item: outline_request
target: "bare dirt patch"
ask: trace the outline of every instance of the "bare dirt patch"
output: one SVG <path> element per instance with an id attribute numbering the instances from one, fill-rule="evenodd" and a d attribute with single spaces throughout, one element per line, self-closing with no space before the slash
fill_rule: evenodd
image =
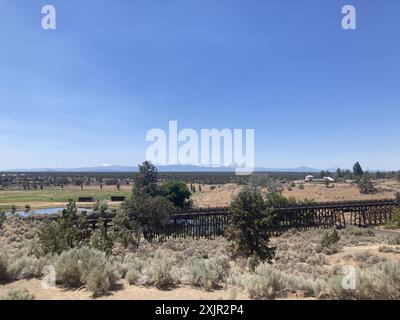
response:
<path id="1" fill-rule="evenodd" d="M 118 284 L 118 290 L 112 291 L 107 295 L 98 298 L 98 300 L 166 300 L 170 299 L 175 300 L 216 300 L 249 299 L 247 295 L 242 292 L 225 289 L 217 290 L 209 292 L 193 288 L 189 286 L 184 286 L 164 291 L 152 287 L 134 286 L 130 286 L 125 280 L 121 280 Z M 25 288 L 35 295 L 35 300 L 87 300 L 92 299 L 91 294 L 84 288 L 77 290 L 70 290 L 60 287 L 53 289 L 46 289 L 42 288 L 41 280 L 34 279 L 28 280 L 21 280 L 8 284 L 0 285 L 0 296 L 5 296 L 11 289 L 21 289 Z"/>

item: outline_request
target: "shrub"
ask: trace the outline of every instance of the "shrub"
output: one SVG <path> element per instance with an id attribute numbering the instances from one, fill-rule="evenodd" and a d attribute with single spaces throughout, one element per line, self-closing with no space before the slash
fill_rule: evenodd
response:
<path id="1" fill-rule="evenodd" d="M 145 261 L 140 259 L 140 258 L 135 256 L 132 254 L 127 254 L 121 262 L 117 264 L 118 271 L 121 277 L 121 278 L 125 278 L 128 272 L 129 271 L 133 269 L 134 270 L 138 273 L 141 274 L 142 271 L 145 265 Z"/>
<path id="2" fill-rule="evenodd" d="M 255 299 L 270 299 L 274 298 L 282 292 L 285 288 L 285 280 L 282 272 L 276 269 L 272 266 L 266 263 L 261 263 L 256 269 L 254 274 L 247 276 L 244 280 L 244 284 L 249 294 L 250 298 Z"/>
<path id="3" fill-rule="evenodd" d="M 17 259 L 10 264 L 9 268 L 9 272 L 12 278 L 15 279 L 22 279 L 31 278 L 35 276 L 36 274 L 35 265 L 36 259 L 23 255 L 23 256 Z"/>
<path id="4" fill-rule="evenodd" d="M 247 260 L 247 262 L 250 272 L 255 272 L 256 267 L 261 263 L 261 261 L 257 255 L 252 255 L 254 256 L 250 256 Z"/>
<path id="5" fill-rule="evenodd" d="M 388 244 L 391 245 L 400 245 L 400 236 L 397 236 L 393 237 L 389 237 L 389 239 L 387 241 Z"/>
<path id="6" fill-rule="evenodd" d="M 234 198 L 229 208 L 230 216 L 229 224 L 226 229 L 226 234 L 227 240 L 232 242 L 232 247 L 234 254 L 246 257 L 257 255 L 260 259 L 270 261 L 274 254 L 274 249 L 269 246 L 271 220 L 271 212 L 267 209 L 260 192 L 255 189 L 245 189 Z"/>
<path id="7" fill-rule="evenodd" d="M 194 286 L 201 287 L 208 291 L 217 288 L 220 283 L 225 280 L 228 275 L 228 271 L 230 267 L 228 259 L 225 257 L 213 257 L 209 259 L 204 259 L 194 258 L 191 262 L 189 267 L 190 277 L 190 283 Z"/>
<path id="8" fill-rule="evenodd" d="M 101 201 L 97 200 L 94 204 L 93 209 L 93 211 L 99 214 L 99 215 L 103 215 L 105 214 L 107 209 L 108 209 L 108 205 L 107 202 L 103 201 Z"/>
<path id="9" fill-rule="evenodd" d="M 126 276 L 125 277 L 129 284 L 132 285 L 136 283 L 140 278 L 141 277 L 141 273 L 136 269 L 134 268 L 130 268 L 126 274 Z"/>
<path id="10" fill-rule="evenodd" d="M 38 258 L 34 256 L 30 256 L 23 254 L 24 255 L 17 257 L 15 255 L 13 260 L 9 266 L 9 276 L 14 279 L 21 279 L 40 278 L 43 274 L 42 272 L 44 267 L 50 265 L 54 265 L 56 261 L 56 256 L 49 255 Z"/>
<path id="11" fill-rule="evenodd" d="M 386 228 L 391 229 L 395 229 L 400 228 L 400 209 L 395 209 L 397 210 L 394 210 L 392 219 L 387 222 L 385 226 Z"/>
<path id="12" fill-rule="evenodd" d="M 290 204 L 294 204 L 296 203 L 296 199 L 292 197 L 287 198 L 280 193 L 278 192 L 271 192 L 267 194 L 266 198 L 265 203 L 268 208 L 275 207 L 279 207 L 284 206 Z"/>
<path id="13" fill-rule="evenodd" d="M 173 267 L 175 263 L 175 259 L 171 255 L 166 252 L 162 250 L 157 250 L 154 254 L 154 256 L 149 262 L 146 272 L 148 279 L 147 283 L 161 289 L 165 289 L 180 281 L 174 272 Z"/>
<path id="14" fill-rule="evenodd" d="M 359 179 L 358 184 L 359 189 L 361 194 L 371 194 L 376 192 L 376 190 L 374 184 L 373 184 L 371 176 L 367 172 L 362 175 L 361 179 Z"/>
<path id="15" fill-rule="evenodd" d="M 356 294 L 357 299 L 363 299 L 396 300 L 400 299 L 400 263 L 392 261 L 390 262 L 383 262 L 375 265 L 360 272 L 358 289 L 356 290 L 357 296 Z"/>
<path id="16" fill-rule="evenodd" d="M 133 285 L 134 284 L 139 280 L 142 274 L 142 272 L 146 263 L 146 262 L 137 257 L 132 254 L 125 256 L 123 263 L 122 262 L 121 267 L 125 270 L 125 275 L 123 275 L 127 280 L 129 284 Z"/>
<path id="17" fill-rule="evenodd" d="M 42 250 L 46 253 L 59 253 L 63 251 L 64 246 L 61 239 L 58 237 L 59 233 L 59 225 L 55 222 L 47 222 L 41 229 L 39 232 L 39 237 L 41 244 Z"/>
<path id="18" fill-rule="evenodd" d="M 4 281 L 8 279 L 9 278 L 8 269 L 8 258 L 5 253 L 0 252 L 0 281 Z"/>
<path id="19" fill-rule="evenodd" d="M 320 242 L 318 249 L 317 247 L 317 252 L 322 252 L 328 255 L 338 252 L 338 248 L 335 244 L 340 240 L 339 232 L 338 234 L 337 230 L 333 230 L 332 232 L 325 233 L 321 241 Z"/>
<path id="20" fill-rule="evenodd" d="M 69 250 L 62 253 L 56 265 L 57 277 L 65 286 L 74 288 L 85 285 L 89 291 L 93 292 L 94 296 L 105 293 L 116 282 L 117 278 L 115 271 L 106 256 L 105 253 L 92 248 L 83 247 Z"/>
<path id="21" fill-rule="evenodd" d="M 108 275 L 109 270 L 100 266 L 96 267 L 94 267 L 89 273 L 86 280 L 86 286 L 89 291 L 92 292 L 94 296 L 98 296 L 107 292 L 110 287 L 110 280 L 109 273 Z"/>
<path id="22" fill-rule="evenodd" d="M 339 245 L 335 244 L 331 244 L 330 246 L 322 248 L 322 253 L 326 255 L 331 255 L 335 254 L 339 252 L 341 247 Z M 319 249 L 318 247 L 317 250 Z"/>
<path id="23" fill-rule="evenodd" d="M 178 253 L 184 259 L 195 257 L 207 259 L 213 256 L 218 256 L 223 255 L 227 253 L 229 244 L 224 237 L 218 237 L 212 240 L 206 239 L 200 239 L 196 240 L 189 238 L 174 238 L 169 239 L 162 244 L 162 248 L 164 248 Z"/>
<path id="24" fill-rule="evenodd" d="M 376 264 L 380 262 L 385 262 L 386 260 L 386 258 L 385 257 L 381 257 L 372 253 L 368 251 L 364 251 L 362 252 L 358 252 L 353 255 L 353 260 L 359 262 L 362 267 L 370 266 Z"/>
<path id="25" fill-rule="evenodd" d="M 190 208 L 193 204 L 190 199 L 191 193 L 186 184 L 182 182 L 173 181 L 169 181 L 160 188 L 158 192 L 159 194 L 167 199 L 171 202 L 178 208 Z M 195 191 L 195 190 L 193 184 L 191 189 Z"/>
<path id="26" fill-rule="evenodd" d="M 118 211 L 115 216 L 113 220 L 112 235 L 114 242 L 121 243 L 126 249 L 130 245 L 135 244 L 133 245 L 138 245 L 138 240 L 135 236 L 135 233 L 138 238 L 138 225 L 133 222 L 129 219 L 129 216 L 126 211 Z"/>
<path id="27" fill-rule="evenodd" d="M 379 252 L 388 253 L 396 253 L 394 254 L 400 253 L 400 247 L 391 247 L 384 245 L 379 247 Z"/>
<path id="28" fill-rule="evenodd" d="M 171 202 L 165 198 L 160 196 L 154 197 L 146 193 L 138 191 L 134 191 L 132 197 L 124 203 L 124 210 L 133 220 L 143 233 L 144 238 L 152 241 L 154 234 L 159 234 L 164 232 L 171 215 L 177 210 Z"/>
<path id="29" fill-rule="evenodd" d="M 340 239 L 340 237 L 337 231 L 338 230 L 333 230 L 332 233 L 326 233 L 321 241 L 321 246 L 323 247 L 327 247 L 333 244 L 338 242 Z"/>
<path id="30" fill-rule="evenodd" d="M 340 244 L 343 245 L 358 245 L 372 243 L 376 242 L 381 240 L 374 234 L 374 232 L 370 229 L 366 228 L 362 228 L 350 225 L 345 228 L 340 230 L 339 229 L 340 240 Z"/>
<path id="31" fill-rule="evenodd" d="M 57 221 L 48 223 L 43 226 L 39 232 L 39 237 L 42 248 L 45 254 L 50 253 L 56 253 L 60 254 L 62 251 L 86 244 L 90 236 L 91 232 L 87 220 L 85 216 L 80 216 L 77 221 L 77 225 L 75 227 L 75 221 L 77 210 L 75 203 L 71 201 L 67 204 L 67 208 L 62 211 L 62 215 Z"/>
<path id="32" fill-rule="evenodd" d="M 69 287 L 76 288 L 84 284 L 83 278 L 81 273 L 80 262 L 78 253 L 76 249 L 71 249 L 73 250 L 67 251 L 62 253 L 57 263 L 56 267 L 57 277 L 65 286 Z"/>
<path id="33" fill-rule="evenodd" d="M 344 300 L 349 300 L 356 299 L 355 290 L 351 289 L 347 289 L 343 288 L 342 282 L 343 280 L 343 276 L 339 275 L 338 275 L 328 279 L 327 284 L 327 288 L 329 295 L 337 299 Z"/>
<path id="34" fill-rule="evenodd" d="M 98 250 L 106 252 L 107 254 L 111 254 L 113 246 L 114 245 L 113 240 L 108 234 L 108 233 L 105 221 L 103 218 L 99 218 L 97 224 L 97 228 L 90 238 L 90 246 Z"/>
<path id="35" fill-rule="evenodd" d="M 35 295 L 30 293 L 27 289 L 13 289 L 9 291 L 9 292 L 6 297 L 1 297 L 0 300 L 33 300 L 35 299 Z"/>
<path id="36" fill-rule="evenodd" d="M 312 254 L 308 256 L 305 262 L 310 265 L 315 266 L 321 266 L 326 264 L 327 262 L 325 256 L 321 254 Z"/>
<path id="37" fill-rule="evenodd" d="M 297 276 L 290 275 L 286 275 L 286 288 L 291 291 L 293 292 L 300 291 L 304 291 L 305 295 L 310 296 L 318 296 L 318 295 L 322 290 L 325 286 L 325 282 L 321 280 L 315 280 L 310 278 L 297 275 Z"/>
<path id="38" fill-rule="evenodd" d="M 0 230 L 1 230 L 6 219 L 5 212 L 0 211 Z"/>
<path id="39" fill-rule="evenodd" d="M 328 280 L 328 289 L 336 298 L 343 299 L 358 299 L 365 300 L 369 299 L 378 300 L 396 300 L 400 299 L 400 263 L 396 261 L 396 262 L 391 261 L 389 262 L 383 262 L 376 264 L 371 267 L 363 269 L 358 269 L 357 273 L 358 277 L 355 291 L 343 289 L 341 282 L 343 277 L 337 276 Z"/>

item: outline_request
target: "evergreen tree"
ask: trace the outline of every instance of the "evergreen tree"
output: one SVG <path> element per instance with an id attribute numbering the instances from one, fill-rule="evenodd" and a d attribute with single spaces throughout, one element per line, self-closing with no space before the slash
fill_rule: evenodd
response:
<path id="1" fill-rule="evenodd" d="M 176 208 L 171 202 L 164 197 L 159 196 L 153 197 L 149 194 L 142 191 L 134 190 L 131 198 L 125 202 L 123 208 L 130 218 L 137 226 L 142 233 L 145 239 L 151 240 L 155 234 L 161 234 L 166 231 L 166 226 L 169 221 L 171 214 L 176 213 Z"/>
<path id="2" fill-rule="evenodd" d="M 99 218 L 96 225 L 96 229 L 94 233 L 92 235 L 90 239 L 90 246 L 98 250 L 100 250 L 106 252 L 109 256 L 112 252 L 113 244 L 114 244 L 112 239 L 108 234 L 107 229 L 106 222 L 103 218 Z"/>
<path id="3" fill-rule="evenodd" d="M 359 162 L 356 162 L 353 167 L 353 173 L 356 178 L 360 178 L 363 176 L 363 172 L 364 173 L 362 168 Z"/>
<path id="4" fill-rule="evenodd" d="M 138 174 L 134 178 L 134 189 L 151 195 L 151 196 L 155 196 L 157 192 L 157 184 L 159 177 L 156 167 L 150 162 L 146 161 L 139 165 L 139 170 Z"/>
<path id="5" fill-rule="evenodd" d="M 340 178 L 338 179 L 344 178 L 344 172 L 341 170 L 343 169 L 337 168 L 336 172 L 337 178 Z"/>
<path id="6" fill-rule="evenodd" d="M 134 244 L 138 245 L 140 236 L 138 233 L 138 227 L 135 222 L 130 220 L 127 212 L 123 210 L 117 212 L 115 218 L 113 219 L 113 223 L 112 232 L 114 241 L 122 244 L 126 249 L 129 245 Z"/>
<path id="7" fill-rule="evenodd" d="M 46 223 L 39 231 L 39 239 L 44 253 L 61 253 L 62 251 L 86 244 L 91 233 L 86 216 L 80 216 L 77 220 L 76 217 L 77 209 L 75 203 L 71 199 L 66 208 L 62 212 L 61 217 L 56 221 Z"/>
<path id="8" fill-rule="evenodd" d="M 256 189 L 246 189 L 234 198 L 230 206 L 230 219 L 226 231 L 227 240 L 232 242 L 232 248 L 235 254 L 246 257 L 256 256 L 263 260 L 270 261 L 273 257 L 275 249 L 269 246 L 271 217 L 271 211 L 268 210 L 263 200 L 260 192 Z"/>
<path id="9" fill-rule="evenodd" d="M 358 185 L 360 192 L 364 194 L 368 194 L 375 193 L 376 191 L 375 187 L 372 181 L 372 179 L 369 173 L 367 171 L 366 174 L 365 172 L 359 181 L 358 180 Z"/>
<path id="10" fill-rule="evenodd" d="M 192 206 L 192 202 L 190 201 L 191 193 L 185 183 L 176 181 L 170 181 L 163 185 L 159 190 L 158 194 L 164 197 L 174 204 L 178 208 L 188 208 Z"/>

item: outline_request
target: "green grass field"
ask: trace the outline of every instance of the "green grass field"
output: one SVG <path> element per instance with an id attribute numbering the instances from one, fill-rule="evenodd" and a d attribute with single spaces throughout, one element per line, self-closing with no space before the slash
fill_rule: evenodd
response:
<path id="1" fill-rule="evenodd" d="M 102 190 L 99 188 L 86 188 L 82 190 L 78 187 L 68 187 L 63 190 L 59 188 L 52 188 L 41 190 L 8 190 L 0 191 L 0 210 L 10 210 L 13 204 L 19 209 L 24 209 L 25 205 L 28 205 L 32 208 L 43 208 L 60 205 L 60 204 L 65 203 L 70 199 L 77 201 L 79 197 L 92 197 L 96 200 L 110 201 L 111 196 L 114 195 L 129 196 L 131 192 L 129 188 L 123 188 L 119 191 L 115 189 L 106 188 Z"/>

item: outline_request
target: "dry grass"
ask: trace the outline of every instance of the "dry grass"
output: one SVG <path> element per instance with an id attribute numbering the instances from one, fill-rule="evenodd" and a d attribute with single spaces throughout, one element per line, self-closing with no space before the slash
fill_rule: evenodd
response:
<path id="1" fill-rule="evenodd" d="M 58 187 L 46 188 L 43 190 L 4 190 L 0 191 L 0 209 L 9 209 L 12 205 L 16 205 L 18 209 L 23 210 L 25 205 L 30 205 L 31 209 L 50 207 L 61 207 L 65 205 L 70 198 L 76 199 L 80 196 L 92 196 L 96 199 L 103 200 L 109 200 L 111 195 L 123 195 L 128 196 L 131 192 L 132 186 L 122 185 L 119 192 L 115 186 L 110 186 L 104 185 L 102 191 L 98 185 L 92 185 L 90 186 L 85 186 L 83 190 L 78 186 L 67 186 L 62 190 Z M 332 184 L 334 188 L 326 188 L 324 184 L 316 183 L 304 183 L 304 181 L 295 181 L 295 187 L 290 187 L 291 183 L 287 183 L 283 185 L 283 195 L 287 197 L 293 197 L 299 201 L 306 199 L 311 199 L 322 202 L 327 201 L 362 200 L 389 198 L 393 198 L 395 193 L 400 191 L 400 182 L 392 180 L 376 180 L 377 193 L 368 195 L 360 193 L 356 183 L 341 182 Z M 196 191 L 192 196 L 195 206 L 202 207 L 209 207 L 228 206 L 234 196 L 238 194 L 242 187 L 236 184 L 226 184 L 222 185 L 201 185 L 202 191 L 198 191 L 198 185 L 196 185 Z M 92 206 L 92 203 L 78 203 L 78 206 Z M 266 194 L 267 190 L 265 187 L 262 192 Z M 298 188 L 302 184 L 304 188 Z"/>
<path id="2" fill-rule="evenodd" d="M 377 180 L 377 193 L 373 194 L 361 194 L 356 183 L 342 182 L 332 184 L 334 188 L 326 188 L 324 184 L 318 183 L 304 183 L 304 181 L 295 181 L 297 187 L 292 187 L 289 192 L 290 183 L 283 185 L 283 195 L 286 197 L 293 197 L 300 202 L 306 199 L 312 199 L 318 202 L 336 201 L 357 200 L 364 200 L 390 198 L 394 198 L 394 194 L 400 191 L 400 183 L 393 180 Z M 243 187 L 235 184 L 226 184 L 213 186 L 209 185 L 202 185 L 202 192 L 197 191 L 193 196 L 195 206 L 204 207 L 229 206 L 233 196 L 237 195 Z M 263 194 L 267 194 L 267 189 L 262 189 Z M 299 188 L 300 184 L 304 185 L 304 189 Z"/>
<path id="3" fill-rule="evenodd" d="M 314 229 L 304 232 L 292 231 L 271 240 L 276 248 L 276 257 L 271 266 L 256 267 L 254 274 L 254 261 L 239 258 L 234 259 L 229 255 L 228 242 L 222 238 L 212 240 L 172 239 L 162 243 L 151 243 L 143 242 L 138 249 L 130 249 L 110 258 L 110 268 L 117 271 L 121 278 L 114 289 L 109 287 L 106 294 L 98 298 L 103 299 L 214 299 L 248 298 L 249 294 L 254 298 L 277 298 L 281 299 L 301 297 L 317 298 L 322 293 L 330 290 L 328 298 L 334 298 L 336 293 L 340 296 L 344 292 L 333 290 L 330 286 L 337 282 L 330 279 L 340 278 L 343 266 L 351 265 L 363 270 L 364 283 L 368 285 L 381 279 L 386 281 L 381 271 L 390 268 L 394 273 L 391 277 L 396 277 L 396 267 L 375 267 L 383 263 L 400 262 L 400 255 L 395 251 L 398 247 L 392 237 L 377 235 L 365 229 L 351 227 L 339 231 L 340 239 L 336 244 L 338 252 L 328 255 L 318 250 L 318 245 L 326 232 L 331 230 Z M 11 289 L 21 289 L 26 288 L 39 299 L 89 299 L 91 295 L 87 288 L 77 290 L 65 288 L 60 284 L 55 290 L 45 290 L 40 286 L 41 268 L 47 264 L 57 265 L 58 256 L 42 257 L 36 241 L 37 222 L 13 218 L 7 220 L 0 234 L 1 251 L 6 251 L 8 258 L 8 270 L 10 274 L 8 283 L 0 285 L 0 296 L 6 296 Z M 397 295 L 394 289 L 386 295 L 390 297 Z M 373 276 L 375 280 L 368 282 L 368 275 Z M 94 284 L 102 287 L 103 283 L 97 283 L 95 276 Z M 266 276 L 273 270 L 274 277 Z M 369 294 L 366 288 L 360 294 Z"/>
<path id="4" fill-rule="evenodd" d="M 341 182 L 332 184 L 333 188 L 326 188 L 324 184 L 316 183 L 304 183 L 304 189 L 299 189 L 298 187 L 292 188 L 292 191 L 288 191 L 287 186 L 284 190 L 283 194 L 288 197 L 290 196 L 295 197 L 298 201 L 306 198 L 313 199 L 318 202 L 335 201 L 358 200 L 383 199 L 384 198 L 394 198 L 394 194 L 400 191 L 400 183 L 393 180 L 376 180 L 377 193 L 373 194 L 361 194 L 356 183 Z M 296 184 L 301 183 L 298 180 Z"/>

